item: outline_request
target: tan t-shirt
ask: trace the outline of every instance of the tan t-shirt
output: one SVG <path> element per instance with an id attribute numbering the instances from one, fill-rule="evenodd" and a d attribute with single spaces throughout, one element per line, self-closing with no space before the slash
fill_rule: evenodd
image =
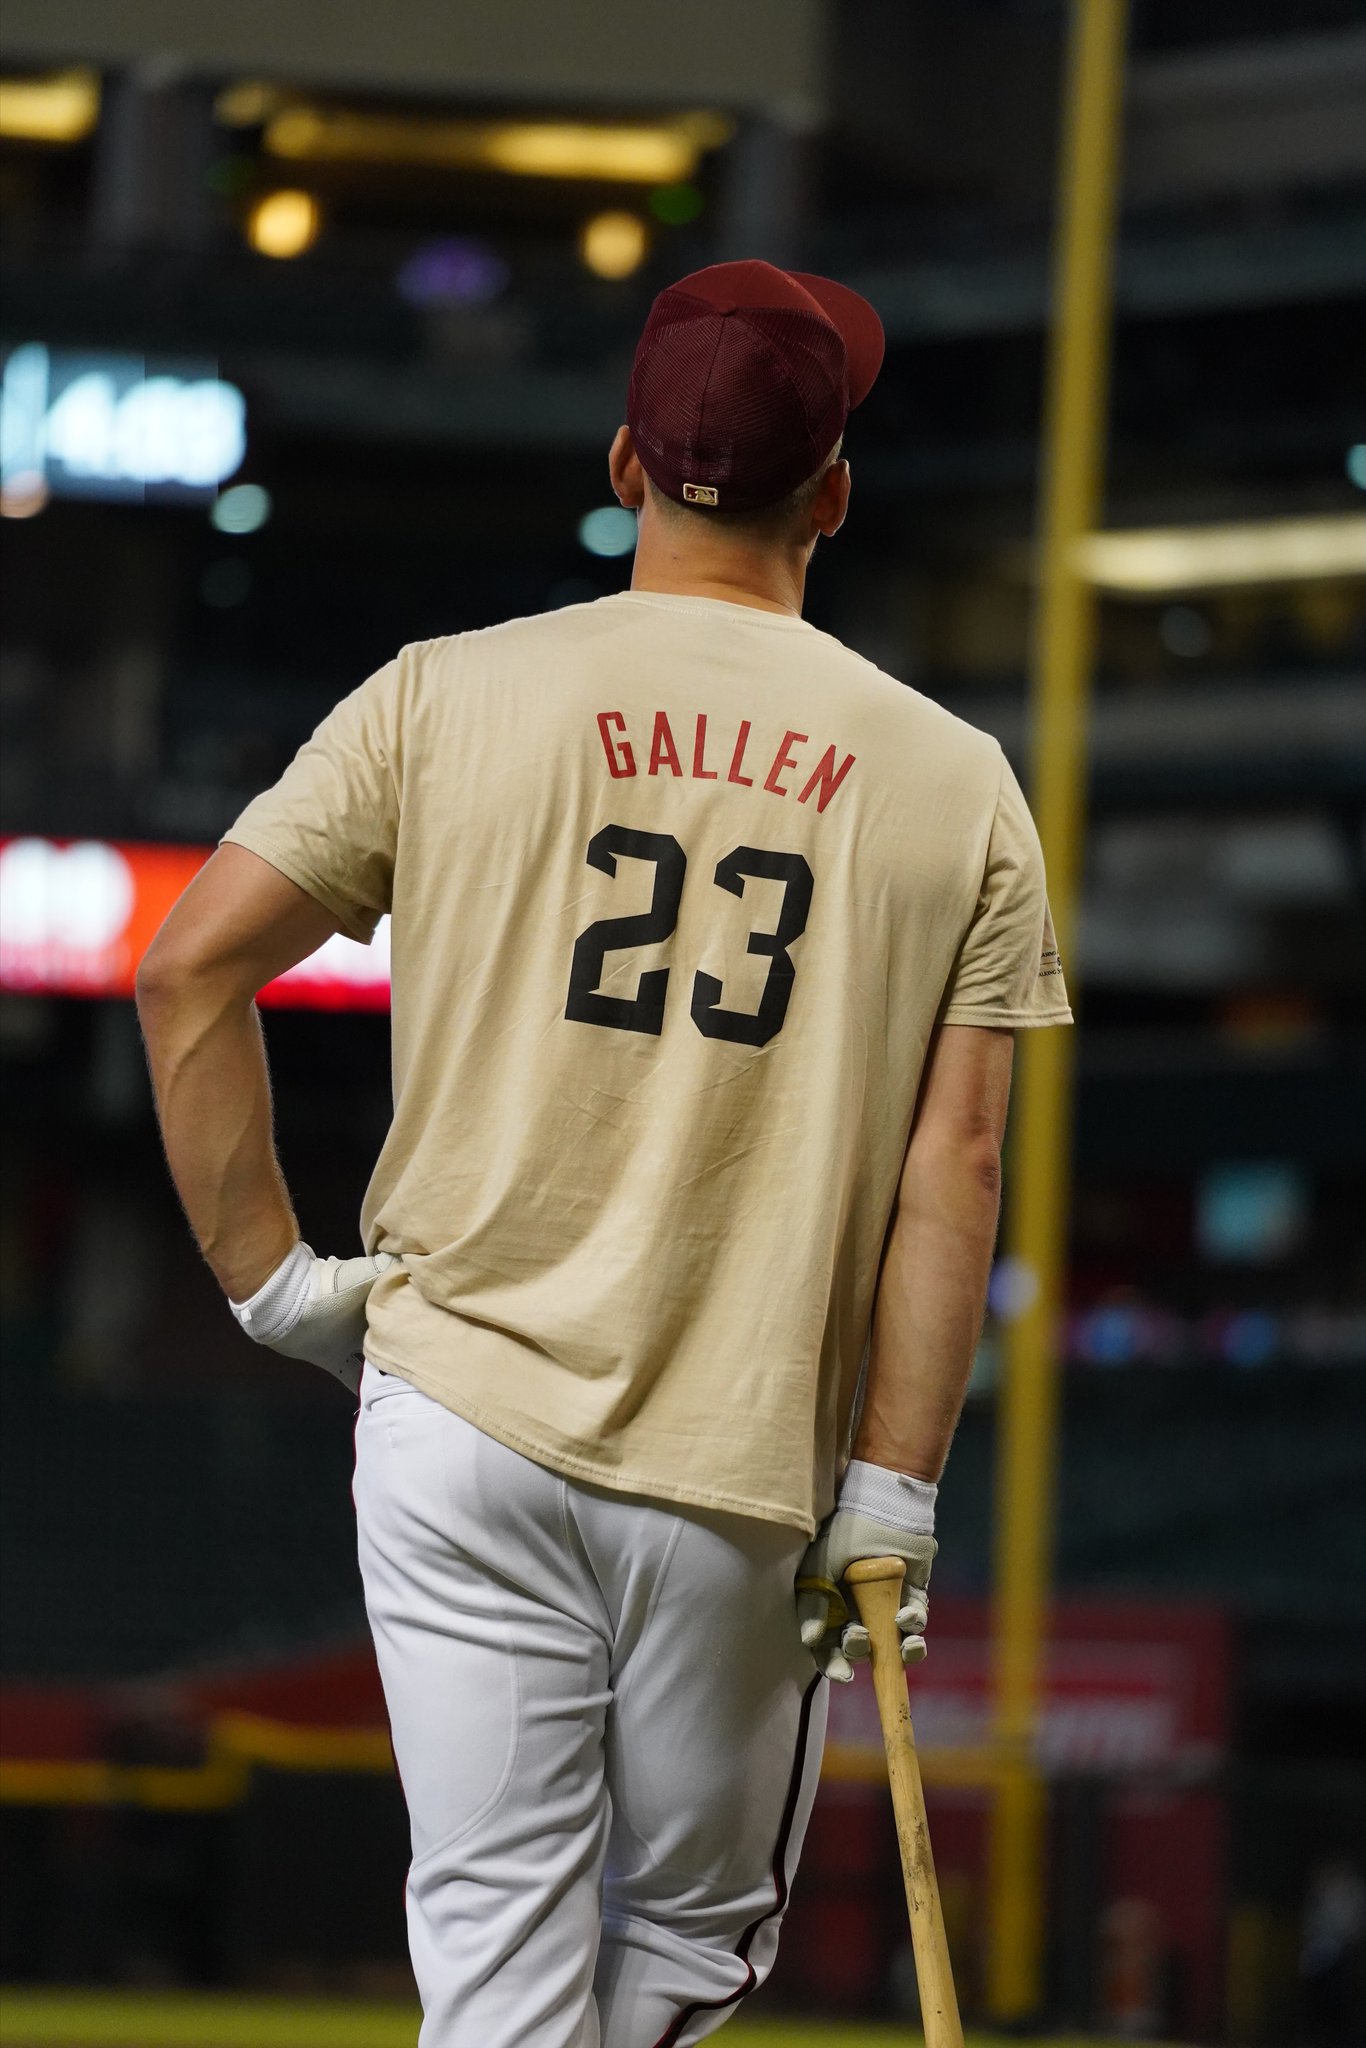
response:
<path id="1" fill-rule="evenodd" d="M 363 1207 L 365 1244 L 402 1255 L 370 1298 L 370 1355 L 497 1439 L 560 1471 L 623 1491 L 769 1518 L 809 1530 L 829 1506 L 851 1422 L 882 1247 L 929 1041 L 937 1022 L 1019 1027 L 1069 1021 L 1035 831 L 1000 746 L 802 621 L 720 601 L 634 593 L 407 648 L 331 712 L 276 786 L 255 800 L 228 835 L 294 880 L 361 940 L 391 910 L 394 1116 Z"/>

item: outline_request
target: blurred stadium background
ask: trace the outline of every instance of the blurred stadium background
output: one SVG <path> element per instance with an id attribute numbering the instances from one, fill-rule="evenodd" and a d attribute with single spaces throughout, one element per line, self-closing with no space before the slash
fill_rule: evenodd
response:
<path id="1" fill-rule="evenodd" d="M 401 644 L 621 588 L 630 574 L 632 522 L 606 490 L 630 351 L 651 293 L 713 260 L 758 254 L 847 278 L 879 307 L 889 368 L 854 421 L 849 528 L 821 551 L 810 616 L 948 707 L 998 734 L 1029 781 L 1046 651 L 1032 661 L 1051 249 L 1070 11 L 1059 0 L 7 0 L 0 62 L 4 1187 L 0 1975 L 6 2040 L 362 2048 L 413 2038 L 400 1906 L 405 1840 L 352 1558 L 349 1428 L 335 1389 L 261 1358 L 223 1314 L 162 1171 L 129 996 L 139 946 L 214 839 L 323 712 Z M 1071 970 L 1081 993 L 1074 1104 L 1009 1175 L 1051 1196 L 1063 1243 L 1042 1380 L 1008 1379 L 1041 1276 L 1008 1238 L 944 1500 L 931 1658 L 913 1693 L 965 2012 L 1096 2035 L 1282 2047 L 1366 2040 L 1366 32 L 1357 0 L 1133 0 L 1123 89 L 1109 409 L 1081 405 L 1077 461 L 1105 433 L 1107 539 L 1071 564 L 1073 597 L 1095 625 L 1086 822 Z M 774 1983 L 737 2040 L 904 2039 L 915 2009 L 872 1702 L 862 1683 L 838 1701 L 826 1778 Z M 354 1241 L 356 1209 L 387 1110 L 383 949 L 340 942 L 270 992 L 285 1164 L 309 1235 L 329 1248 Z M 1053 1491 L 1049 1405 L 1013 1474 L 1040 1565 L 1055 1574 L 1027 1753 L 1001 1746 L 992 1627 L 1000 1388 L 1050 1385 L 1060 1367 L 1062 1433 Z M 1104 191 L 1093 332 L 1104 335 Z"/>

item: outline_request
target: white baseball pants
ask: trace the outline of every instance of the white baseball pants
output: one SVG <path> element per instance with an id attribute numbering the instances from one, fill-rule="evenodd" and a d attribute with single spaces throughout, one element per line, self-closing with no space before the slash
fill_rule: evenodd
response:
<path id="1" fill-rule="evenodd" d="M 804 1541 L 798 1531 L 752 1519 L 676 1508 L 574 1482 L 504 1447 L 400 1380 L 366 1365 L 361 1392 L 355 1484 L 361 1570 L 413 1837 L 406 1900 L 411 1952 L 424 2012 L 419 2048 L 685 2048 L 709 2035 L 768 1973 L 819 1774 L 826 1694 L 796 1636 L 793 1583 Z"/>

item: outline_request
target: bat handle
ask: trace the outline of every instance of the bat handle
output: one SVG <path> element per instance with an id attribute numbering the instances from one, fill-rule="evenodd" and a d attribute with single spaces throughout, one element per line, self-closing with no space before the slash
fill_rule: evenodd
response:
<path id="1" fill-rule="evenodd" d="M 848 1566 L 844 1575 L 848 1583 L 855 1586 L 875 1584 L 887 1581 L 899 1588 L 904 1576 L 905 1561 L 897 1556 L 885 1556 L 857 1560 Z"/>
<path id="2" fill-rule="evenodd" d="M 855 1561 L 843 1573 L 870 1639 L 872 1674 L 884 1739 L 927 2048 L 962 2048 L 963 2039 L 931 1846 L 896 1619 L 906 1566 L 901 1558 L 891 1556 Z"/>

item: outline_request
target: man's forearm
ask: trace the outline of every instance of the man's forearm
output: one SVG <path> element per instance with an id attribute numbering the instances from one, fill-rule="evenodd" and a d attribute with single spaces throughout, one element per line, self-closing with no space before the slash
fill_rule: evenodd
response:
<path id="1" fill-rule="evenodd" d="M 941 1474 L 959 1416 L 980 1331 L 999 1214 L 999 1151 L 985 1138 L 980 1143 L 921 1159 L 909 1157 L 886 1247 L 873 1322 L 863 1405 L 853 1448 L 854 1458 L 934 1482 Z"/>
<path id="2" fill-rule="evenodd" d="M 254 1004 L 205 975 L 140 979 L 138 1004 L 168 1164 L 194 1235 L 219 1284 L 234 1301 L 249 1299 L 279 1265 L 300 1234 L 273 1149 L 268 1071 L 259 1020 Z"/>

